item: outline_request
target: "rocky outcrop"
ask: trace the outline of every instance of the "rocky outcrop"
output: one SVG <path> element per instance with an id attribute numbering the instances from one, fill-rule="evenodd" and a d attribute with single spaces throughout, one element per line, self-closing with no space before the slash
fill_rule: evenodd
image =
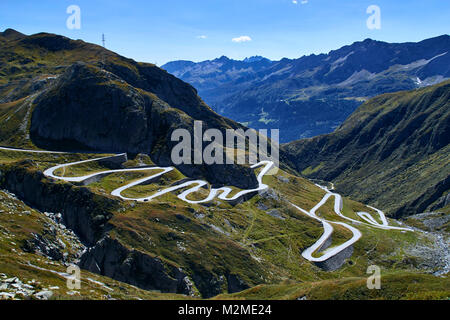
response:
<path id="1" fill-rule="evenodd" d="M 60 261 L 66 263 L 76 263 L 85 249 L 85 246 L 81 243 L 79 238 L 72 230 L 67 228 L 62 222 L 62 215 L 59 213 L 54 213 L 44 212 L 41 217 L 47 221 L 43 223 L 43 230 L 39 233 L 32 233 L 30 238 L 24 241 L 21 247 L 23 251 L 40 255 L 56 261 Z"/>
<path id="2" fill-rule="evenodd" d="M 404 249 L 409 258 L 405 258 L 404 262 L 438 276 L 444 275 L 450 273 L 450 240 L 449 231 L 450 215 L 443 212 L 427 212 L 409 216 L 404 222 L 414 228 L 419 229 L 428 240 L 426 245 L 419 243 L 414 243 Z"/>
<path id="3" fill-rule="evenodd" d="M 51 290 L 44 290 L 40 291 L 38 287 L 39 284 L 35 280 L 25 283 L 17 277 L 8 278 L 6 274 L 0 272 L 0 300 L 30 299 L 31 298 L 42 300 L 48 300 L 53 294 Z"/>
<path id="4" fill-rule="evenodd" d="M 30 133 L 31 138 L 35 144 L 48 149 L 93 150 L 108 152 L 125 152 L 133 154 L 143 153 L 148 154 L 160 165 L 172 166 L 171 150 L 178 142 L 171 142 L 172 131 L 181 127 L 192 133 L 194 120 L 203 120 L 205 129 L 214 127 L 223 130 L 231 127 L 232 122 L 215 114 L 194 95 L 191 88 L 179 80 L 174 80 L 172 76 L 151 78 L 151 68 L 143 69 L 145 81 L 129 70 L 113 69 L 138 87 L 131 85 L 121 77 L 115 74 L 84 63 L 76 63 L 67 70 L 50 89 L 43 92 L 35 101 L 36 106 L 32 114 Z M 214 184 L 221 185 L 232 185 L 242 188 L 254 188 L 258 184 L 252 169 L 246 166 L 236 165 L 197 165 L 186 164 L 177 166 L 185 175 L 197 178 L 202 177 Z M 158 93 L 158 95 L 148 91 L 144 91 L 141 87 Z"/>
<path id="5" fill-rule="evenodd" d="M 106 236 L 93 247 L 87 250 L 85 254 L 81 257 L 80 266 L 81 268 L 121 281 L 131 284 L 146 290 L 158 290 L 162 292 L 178 293 L 189 295 L 195 295 L 191 282 L 185 273 L 179 268 L 164 262 L 160 259 L 141 252 L 134 249 L 128 249 L 117 240 Z"/>
<path id="6" fill-rule="evenodd" d="M 196 266 L 197 270 L 198 269 L 196 273 L 191 276 L 196 286 L 201 294 L 203 298 L 210 298 L 220 294 L 224 292 L 233 293 L 242 291 L 247 289 L 250 287 L 239 275 L 227 272 L 223 274 L 217 274 L 207 269 L 202 266 Z"/>
<path id="7" fill-rule="evenodd" d="M 156 99 L 151 102 L 149 97 L 142 95 L 134 88 L 129 86 L 116 76 L 83 63 L 76 63 L 63 74 L 55 87 L 43 94 L 35 101 L 36 107 L 32 116 L 31 137 L 41 144 L 48 144 L 59 147 L 63 145 L 70 149 L 75 144 L 82 145 L 88 148 L 114 152 L 149 153 L 153 142 L 153 136 L 150 128 L 155 120 L 151 118 L 150 106 L 160 102 Z"/>
<path id="8" fill-rule="evenodd" d="M 96 195 L 86 188 L 74 186 L 70 184 L 51 183 L 42 173 L 36 169 L 31 161 L 25 161 L 21 163 L 10 167 L 0 168 L 1 173 L 1 187 L 13 192 L 19 198 L 29 205 L 42 211 L 61 212 L 63 223 L 77 234 L 82 242 L 87 245 L 94 245 L 103 235 L 108 229 L 108 221 L 112 216 L 112 212 L 117 204 L 116 200 Z"/>
<path id="9" fill-rule="evenodd" d="M 245 290 L 249 288 L 249 285 L 239 277 L 239 275 L 234 274 L 230 274 L 227 276 L 228 288 L 228 292 L 231 293 L 239 292 Z"/>
<path id="10" fill-rule="evenodd" d="M 62 245 L 55 242 L 51 242 L 46 238 L 39 234 L 32 234 L 32 239 L 26 240 L 22 248 L 25 252 L 38 253 L 54 260 L 62 260 L 63 256 L 62 249 L 63 249 Z"/>
<path id="11" fill-rule="evenodd" d="M 251 287 L 239 275 L 225 270 L 215 271 L 205 270 L 202 265 L 195 262 L 189 266 L 192 270 L 189 274 L 183 271 L 180 267 L 144 252 L 129 248 L 119 240 L 111 238 L 108 234 L 110 227 L 108 221 L 112 216 L 116 202 L 109 198 L 93 194 L 86 188 L 69 184 L 55 183 L 45 178 L 41 172 L 36 169 L 32 161 L 25 161 L 20 163 L 0 168 L 0 186 L 14 193 L 27 204 L 42 211 L 61 212 L 61 215 L 45 214 L 51 219 L 63 224 L 75 232 L 79 236 L 81 241 L 89 247 L 80 257 L 80 267 L 89 271 L 131 284 L 143 289 L 190 295 L 200 294 L 205 299 L 227 291 L 231 293 L 241 291 Z M 66 261 L 50 225 L 42 234 L 33 234 L 31 238 L 23 243 L 22 249 L 27 252 L 39 253 L 52 259 Z M 182 215 L 178 215 L 177 219 L 182 219 Z"/>
<path id="12" fill-rule="evenodd" d="M 433 210 L 438 210 L 446 205 L 446 198 L 448 198 L 448 194 L 442 197 L 441 195 L 446 192 L 450 191 L 450 174 L 447 177 L 433 186 L 424 191 L 422 195 L 410 203 L 399 209 L 398 213 L 402 213 L 405 215 L 409 215 L 425 211 L 428 209 Z M 434 205 L 430 205 L 434 203 Z"/>
<path id="13" fill-rule="evenodd" d="M 95 245 L 86 251 L 81 258 L 79 265 L 83 269 L 134 285 L 145 290 L 158 290 L 162 292 L 178 293 L 188 295 L 195 295 L 197 289 L 203 298 L 209 298 L 225 292 L 234 293 L 247 289 L 250 287 L 239 275 L 231 273 L 227 273 L 219 275 L 206 269 L 200 265 L 195 265 L 196 272 L 191 275 L 186 274 L 182 269 L 160 259 L 138 250 L 128 248 L 122 244 L 119 240 L 106 236 Z"/>
<path id="14" fill-rule="evenodd" d="M 195 88 L 152 64 L 137 62 L 95 45 L 53 34 L 41 33 L 29 36 L 22 35 L 12 30 L 0 34 L 0 67 L 0 75 L 17 75 L 17 79 L 0 86 L 0 101 L 18 103 L 16 108 L 6 109 L 6 118 L 11 119 L 1 131 L 0 143 L 12 146 L 23 146 L 25 137 L 27 142 L 43 148 L 76 151 L 91 150 L 133 154 L 142 153 L 150 155 L 153 161 L 161 166 L 173 165 L 170 160 L 171 151 L 175 144 L 170 138 L 174 129 L 183 128 L 192 131 L 194 120 L 203 121 L 204 129 L 213 128 L 223 131 L 230 129 L 245 129 L 241 125 L 216 113 L 201 100 Z M 234 165 L 186 165 L 176 167 L 192 178 L 202 178 L 218 185 L 231 185 L 247 189 L 257 187 L 255 174 L 248 166 Z M 23 112 L 21 99 L 29 97 L 29 112 Z M 48 77 L 37 77 L 36 74 L 48 74 Z M 23 126 L 19 137 L 18 125 Z M 65 61 L 64 66 L 59 63 Z"/>
<path id="15" fill-rule="evenodd" d="M 326 271 L 334 271 L 340 268 L 345 262 L 348 259 L 352 256 L 354 250 L 353 246 L 349 246 L 337 254 L 322 262 L 315 262 L 316 265 L 322 269 Z"/>
<path id="16" fill-rule="evenodd" d="M 447 193 L 439 198 L 436 202 L 436 203 L 431 206 L 430 209 L 432 211 L 436 211 L 449 205 L 450 203 L 450 193 Z"/>
<path id="17" fill-rule="evenodd" d="M 196 265 L 193 269 L 197 270 L 192 274 L 187 274 L 180 268 L 147 253 L 126 247 L 120 241 L 109 236 L 106 236 L 94 246 L 90 248 L 82 255 L 79 265 L 83 269 L 112 278 L 119 281 L 125 282 L 146 290 L 158 290 L 162 292 L 177 293 L 188 295 L 196 295 L 197 290 L 203 298 L 209 298 L 225 292 L 232 293 L 238 292 L 249 288 L 250 286 L 237 274 L 232 273 L 218 274 L 206 269 L 201 265 Z"/>

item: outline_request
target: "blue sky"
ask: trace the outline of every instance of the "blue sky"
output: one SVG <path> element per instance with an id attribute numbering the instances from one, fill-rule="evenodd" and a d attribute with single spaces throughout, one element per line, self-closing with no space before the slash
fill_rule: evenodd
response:
<path id="1" fill-rule="evenodd" d="M 260 55 L 277 60 L 283 57 L 296 58 L 306 54 L 328 52 L 350 43 L 368 38 L 392 42 L 420 41 L 427 38 L 450 33 L 450 0 L 369 0 L 231 0 L 146 0 L 129 1 L 105 0 L 0 0 L 0 29 L 12 28 L 27 34 L 45 31 L 100 44 L 102 32 L 106 34 L 106 45 L 109 49 L 136 60 L 160 64 L 179 59 L 198 61 L 215 58 L 224 55 L 237 59 L 255 55 Z M 67 15 L 66 10 L 69 5 L 78 5 L 81 10 L 81 30 L 69 30 L 66 26 Z M 369 30 L 365 24 L 369 16 L 365 11 L 372 4 L 381 8 L 381 30 Z M 232 42 L 232 38 L 249 37 L 251 41 Z"/>

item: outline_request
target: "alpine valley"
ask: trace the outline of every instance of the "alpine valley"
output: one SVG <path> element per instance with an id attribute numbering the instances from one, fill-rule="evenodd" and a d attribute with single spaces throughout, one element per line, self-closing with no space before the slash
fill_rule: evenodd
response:
<path id="1" fill-rule="evenodd" d="M 396 299 L 450 299 L 450 240 L 449 151 L 450 121 L 449 106 L 450 86 L 449 77 L 450 37 L 446 35 L 418 43 L 392 44 L 366 40 L 323 55 L 273 62 L 258 56 L 237 62 L 224 57 L 203 63 L 175 62 L 161 67 L 129 59 L 97 45 L 49 33 L 26 35 L 9 28 L 0 35 L 0 299 Z M 179 128 L 192 132 L 195 121 L 201 121 L 205 129 L 234 130 L 265 127 L 287 129 L 280 150 L 280 163 L 260 158 L 256 164 L 175 164 L 171 162 L 172 133 Z M 370 290 L 367 272 L 375 265 L 382 271 L 382 289 Z M 81 268 L 80 287 L 68 288 L 66 284 L 73 266 Z M 247 153 L 254 145 L 226 147 L 231 154 Z"/>

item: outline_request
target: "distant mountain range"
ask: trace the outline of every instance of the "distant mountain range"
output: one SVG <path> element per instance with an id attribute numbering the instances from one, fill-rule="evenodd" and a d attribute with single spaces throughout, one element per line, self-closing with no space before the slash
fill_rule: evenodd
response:
<path id="1" fill-rule="evenodd" d="M 179 60 L 168 63 L 161 67 L 174 75 L 187 81 L 201 92 L 211 90 L 234 82 L 239 79 L 250 81 L 258 76 L 258 73 L 263 71 L 272 66 L 274 62 L 266 58 L 258 56 L 250 57 L 243 60 L 236 60 L 230 59 L 225 56 L 215 59 L 197 63 L 190 61 Z"/>
<path id="2" fill-rule="evenodd" d="M 367 39 L 325 54 L 305 56 L 298 59 L 283 59 L 279 61 L 271 61 L 262 57 L 254 57 L 239 61 L 225 57 L 196 63 L 189 61 L 176 61 L 165 64 L 162 68 L 194 86 L 198 91 L 200 96 L 216 111 L 225 116 L 254 128 L 281 128 L 281 141 L 286 142 L 332 132 L 360 105 L 371 97 L 385 93 L 418 88 L 438 83 L 450 77 L 450 35 L 443 35 L 416 43 L 389 43 Z"/>

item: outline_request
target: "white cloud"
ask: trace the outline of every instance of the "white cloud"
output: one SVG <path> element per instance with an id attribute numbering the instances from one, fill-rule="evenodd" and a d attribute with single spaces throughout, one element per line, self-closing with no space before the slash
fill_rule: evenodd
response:
<path id="1" fill-rule="evenodd" d="M 205 39 L 208 37 L 205 35 L 200 35 L 196 37 L 199 39 Z"/>
<path id="2" fill-rule="evenodd" d="M 239 36 L 241 37 L 234 38 L 233 37 L 232 42 L 238 43 L 252 41 L 251 37 L 247 36 Z"/>
<path id="3" fill-rule="evenodd" d="M 308 2 L 308 0 L 302 0 L 301 3 L 302 4 L 307 4 Z"/>
<path id="4" fill-rule="evenodd" d="M 297 0 L 293 0 L 292 3 L 294 4 L 298 4 L 298 1 Z"/>

